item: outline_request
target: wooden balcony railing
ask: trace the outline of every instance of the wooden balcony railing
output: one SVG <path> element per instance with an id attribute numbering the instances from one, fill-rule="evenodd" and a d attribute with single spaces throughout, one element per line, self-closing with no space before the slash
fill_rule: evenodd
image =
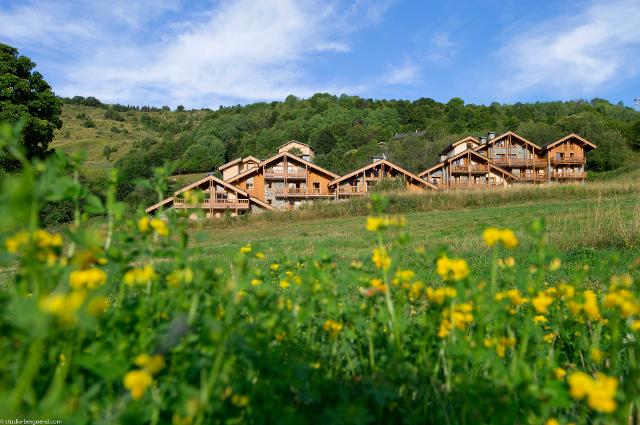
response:
<path id="1" fill-rule="evenodd" d="M 520 181 L 545 181 L 547 180 L 547 176 L 538 174 L 521 174 L 518 176 Z"/>
<path id="2" fill-rule="evenodd" d="M 295 197 L 296 196 L 300 197 L 300 196 L 304 197 L 315 196 L 329 196 L 332 194 L 328 192 L 323 193 L 320 188 L 280 188 L 274 190 L 275 196 L 281 197 L 284 196 L 291 196 Z"/>
<path id="3" fill-rule="evenodd" d="M 476 164 L 474 165 L 452 165 L 451 167 L 451 171 L 454 172 L 458 173 L 462 172 L 463 173 L 467 173 L 472 172 L 470 173 L 479 172 L 487 172 L 489 171 L 489 167 L 488 165 L 480 164 Z"/>
<path id="4" fill-rule="evenodd" d="M 193 203 L 186 203 L 183 198 L 174 198 L 174 206 L 180 208 L 191 208 L 214 209 L 247 209 L 250 207 L 250 203 L 248 199 L 214 199 L 204 200 L 203 202 L 195 204 Z"/>
<path id="5" fill-rule="evenodd" d="M 301 169 L 296 169 L 292 170 L 265 170 L 264 175 L 265 179 L 285 179 L 283 178 L 292 179 L 302 179 L 306 178 L 307 174 L 305 170 Z"/>
<path id="6" fill-rule="evenodd" d="M 563 158 L 552 158 L 551 157 L 550 162 L 555 165 L 562 165 L 566 164 L 569 165 L 573 164 L 580 165 L 587 163 L 584 157 L 575 157 L 571 158 L 565 157 Z"/>
<path id="7" fill-rule="evenodd" d="M 586 177 L 586 172 L 553 172 L 551 175 L 553 179 L 585 179 Z"/>
<path id="8" fill-rule="evenodd" d="M 477 182 L 447 182 L 435 184 L 440 189 L 445 189 L 443 190 L 452 189 L 496 189 L 504 187 L 504 183 L 500 182 L 483 182 L 485 183 Z"/>
<path id="9" fill-rule="evenodd" d="M 492 161 L 495 165 L 505 167 L 503 166 L 520 167 L 544 167 L 547 163 L 546 159 L 532 158 L 494 158 Z"/>
<path id="10" fill-rule="evenodd" d="M 337 187 L 336 192 L 340 195 L 358 195 L 367 193 L 367 187 L 365 186 L 341 186 Z"/>

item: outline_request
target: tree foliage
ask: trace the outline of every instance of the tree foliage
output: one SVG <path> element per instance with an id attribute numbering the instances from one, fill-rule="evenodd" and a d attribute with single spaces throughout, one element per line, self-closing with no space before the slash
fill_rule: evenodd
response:
<path id="1" fill-rule="evenodd" d="M 62 125 L 60 118 L 61 110 L 61 101 L 55 96 L 50 87 L 41 74 L 34 70 L 36 64 L 26 57 L 20 55 L 16 48 L 0 43 L 0 122 L 14 123 L 23 120 L 24 126 L 21 141 L 28 157 L 41 157 L 45 155 L 54 136 L 54 131 Z M 8 170 L 18 167 L 16 162 L 9 159 L 3 154 L 0 158 L 0 169 Z"/>

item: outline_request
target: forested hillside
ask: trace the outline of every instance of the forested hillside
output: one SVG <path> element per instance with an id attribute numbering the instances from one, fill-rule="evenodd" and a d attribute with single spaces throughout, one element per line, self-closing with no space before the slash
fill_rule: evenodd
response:
<path id="1" fill-rule="evenodd" d="M 599 148 L 589 155 L 588 169 L 599 171 L 615 169 L 623 165 L 633 148 L 640 146 L 640 113 L 621 104 L 615 105 L 605 100 L 554 102 L 479 105 L 467 104 L 458 97 L 444 103 L 424 98 L 413 101 L 364 99 L 356 96 L 317 94 L 307 100 L 290 96 L 283 102 L 260 103 L 209 110 L 187 111 L 180 107 L 175 112 L 165 108 L 138 108 L 119 105 L 103 105 L 98 101 L 81 98 L 67 99 L 63 111 L 63 126 L 57 133 L 53 147 L 67 151 L 85 148 L 89 151 L 89 166 L 113 165 L 120 168 L 123 179 L 119 192 L 121 197 L 133 202 L 149 199 L 150 194 L 134 186 L 134 179 L 151 177 L 153 167 L 170 162 L 176 174 L 196 173 L 215 171 L 219 165 L 238 156 L 253 155 L 263 159 L 272 155 L 284 141 L 295 139 L 310 144 L 317 152 L 316 163 L 338 173 L 344 173 L 366 163 L 370 157 L 385 152 L 391 160 L 413 171 L 419 171 L 437 161 L 440 150 L 447 144 L 464 136 L 513 130 L 541 146 L 573 131 L 597 144 Z"/>

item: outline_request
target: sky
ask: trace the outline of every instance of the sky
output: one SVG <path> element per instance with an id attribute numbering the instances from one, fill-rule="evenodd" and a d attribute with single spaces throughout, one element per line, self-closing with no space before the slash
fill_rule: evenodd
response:
<path id="1" fill-rule="evenodd" d="M 631 106 L 640 95 L 640 0 L 513 0 L 442 1 L 420 0 L 357 0 L 350 2 L 326 0 L 239 0 L 208 1 L 120 0 L 98 1 L 0 0 L 0 41 L 13 46 L 31 59 L 59 96 L 94 96 L 107 103 L 198 108 L 282 100 L 289 94 L 306 98 L 318 92 L 357 95 L 368 98 L 411 99 L 427 97 L 444 102 L 460 96 L 465 102 L 479 104 L 603 98 Z"/>

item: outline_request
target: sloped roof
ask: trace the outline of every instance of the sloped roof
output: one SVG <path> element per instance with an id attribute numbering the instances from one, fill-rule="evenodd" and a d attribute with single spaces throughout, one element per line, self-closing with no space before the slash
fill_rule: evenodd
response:
<path id="1" fill-rule="evenodd" d="M 249 157 L 239 157 L 229 162 L 222 165 L 217 170 L 221 171 L 230 167 L 238 163 L 239 162 L 245 162 L 249 160 L 251 160 L 259 164 L 260 160 L 252 156 L 247 156 Z"/>
<path id="2" fill-rule="evenodd" d="M 202 179 L 195 182 L 180 189 L 174 193 L 174 196 L 178 195 L 202 184 L 208 181 L 212 181 L 225 187 L 233 191 L 241 194 L 248 197 L 249 196 L 246 192 L 212 175 L 208 175 Z"/>
<path id="3" fill-rule="evenodd" d="M 424 171 L 419 174 L 421 177 L 430 172 L 440 167 L 444 166 L 447 162 L 451 162 L 467 154 L 471 154 L 480 158 L 484 160 L 488 163 L 489 167 L 499 171 L 504 174 L 508 175 L 516 180 L 519 180 L 518 176 L 517 176 L 506 170 L 494 164 L 491 159 L 481 154 L 474 149 L 467 149 L 460 153 L 449 158 L 445 162 L 441 162 Z"/>
<path id="4" fill-rule="evenodd" d="M 170 202 L 173 202 L 174 197 L 169 197 L 145 209 L 145 212 L 149 213 L 150 212 L 155 210 L 165 205 Z"/>
<path id="5" fill-rule="evenodd" d="M 432 184 L 403 168 L 386 160 L 381 159 L 358 169 L 352 172 L 341 177 L 334 179 L 327 185 L 332 186 L 339 183 L 364 171 L 375 167 L 379 165 L 386 165 L 408 176 L 417 181 L 422 183 L 426 186 L 428 186 L 433 189 L 437 188 Z"/>
<path id="6" fill-rule="evenodd" d="M 258 165 L 258 167 L 247 170 L 246 171 L 228 179 L 227 182 L 233 182 L 239 179 L 256 172 L 262 167 L 268 164 L 285 156 L 294 160 L 302 163 L 312 168 L 320 171 L 334 178 L 340 177 L 338 175 L 319 166 L 314 164 L 288 152 L 282 152 L 262 161 Z"/>
<path id="7" fill-rule="evenodd" d="M 528 140 L 523 137 L 512 131 L 508 131 L 490 140 L 487 140 L 487 143 L 483 144 L 482 143 L 479 147 L 475 148 L 475 150 L 479 150 L 483 147 L 488 146 L 495 143 L 495 142 L 504 138 L 510 135 L 522 141 L 526 144 L 528 144 L 540 150 L 542 150 L 542 148 L 538 145 Z"/>
<path id="8" fill-rule="evenodd" d="M 315 149 L 311 146 L 305 143 L 297 141 L 298 140 L 290 140 L 277 148 L 277 150 L 278 150 L 287 145 L 293 143 L 300 144 L 309 147 L 313 152 L 314 150 Z"/>
<path id="9" fill-rule="evenodd" d="M 578 139 L 581 142 L 588 146 L 592 149 L 596 149 L 597 147 L 598 146 L 589 141 L 574 133 L 572 133 L 556 141 L 550 143 L 545 146 L 544 145 L 544 150 L 547 150 L 572 138 Z"/>
<path id="10" fill-rule="evenodd" d="M 463 143 L 470 143 L 472 142 L 479 145 L 480 141 L 474 137 L 472 136 L 468 136 L 453 143 L 452 143 L 444 148 L 441 153 L 442 155 L 449 150 Z"/>

